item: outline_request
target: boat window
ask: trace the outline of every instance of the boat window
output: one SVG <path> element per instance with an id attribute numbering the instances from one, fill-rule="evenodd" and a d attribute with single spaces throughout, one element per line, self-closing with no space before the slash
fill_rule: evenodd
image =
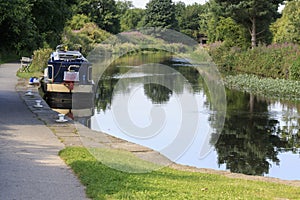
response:
<path id="1" fill-rule="evenodd" d="M 53 65 L 48 65 L 48 79 L 53 81 L 54 68 Z"/>
<path id="2" fill-rule="evenodd" d="M 88 81 L 91 82 L 92 80 L 92 66 L 89 66 L 88 69 Z"/>

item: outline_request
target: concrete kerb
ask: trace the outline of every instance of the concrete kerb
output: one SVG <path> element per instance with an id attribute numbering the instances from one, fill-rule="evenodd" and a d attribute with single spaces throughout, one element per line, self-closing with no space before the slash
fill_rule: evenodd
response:
<path id="1" fill-rule="evenodd" d="M 43 121 L 48 128 L 52 131 L 65 146 L 82 146 L 79 136 L 75 132 L 76 129 L 74 125 L 72 120 L 68 118 L 68 123 L 57 123 L 58 115 L 59 113 L 51 109 L 48 105 L 40 95 L 38 91 L 38 87 L 29 85 L 27 85 L 25 80 L 20 79 L 16 87 L 16 89 L 23 100 L 31 112 L 33 112 L 39 120 Z M 36 100 L 40 100 L 43 107 L 40 108 L 35 106 L 36 104 Z M 28 91 L 32 92 L 29 96 L 28 93 L 27 95 Z"/>

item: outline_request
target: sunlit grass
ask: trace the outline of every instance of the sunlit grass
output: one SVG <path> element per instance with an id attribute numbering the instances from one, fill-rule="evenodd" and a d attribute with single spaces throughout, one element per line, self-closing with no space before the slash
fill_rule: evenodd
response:
<path id="1" fill-rule="evenodd" d="M 68 147 L 60 152 L 60 156 L 64 159 L 67 164 L 70 165 L 81 181 L 86 187 L 87 196 L 93 199 L 137 199 L 141 200 L 146 199 L 216 199 L 300 199 L 300 189 L 296 187 L 266 182 L 262 182 L 228 178 L 220 175 L 197 173 L 180 171 L 168 168 L 161 169 L 150 173 L 138 174 L 121 172 L 108 167 L 100 162 L 91 155 L 87 149 L 80 147 Z"/>
<path id="2" fill-rule="evenodd" d="M 104 148 L 88 148 L 89 152 L 99 161 L 107 166 L 120 171 L 135 173 L 142 173 L 152 171 L 157 169 L 162 168 L 162 166 L 143 160 L 139 158 L 133 154 L 127 151 L 121 150 L 112 149 Z"/>

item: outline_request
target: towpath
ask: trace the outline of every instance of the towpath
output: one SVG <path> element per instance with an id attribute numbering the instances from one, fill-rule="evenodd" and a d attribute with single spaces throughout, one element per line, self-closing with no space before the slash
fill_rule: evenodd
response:
<path id="1" fill-rule="evenodd" d="M 17 78 L 15 74 L 20 65 L 16 63 L 4 64 L 0 65 L 0 200 L 16 200 L 37 199 L 50 200 L 86 199 L 84 188 L 80 183 L 69 167 L 59 158 L 58 153 L 64 146 L 48 127 L 42 121 L 38 119 L 36 114 L 29 110 L 21 96 L 22 94 L 16 91 Z"/>

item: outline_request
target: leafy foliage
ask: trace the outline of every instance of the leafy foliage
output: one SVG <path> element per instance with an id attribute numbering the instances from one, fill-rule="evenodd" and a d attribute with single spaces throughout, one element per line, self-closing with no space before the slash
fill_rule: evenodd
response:
<path id="1" fill-rule="evenodd" d="M 300 55 L 292 64 L 290 67 L 290 79 L 295 80 L 296 80 L 300 81 Z"/>
<path id="2" fill-rule="evenodd" d="M 277 12 L 279 4 L 283 2 L 283 0 L 275 0 L 271 1 L 259 0 L 215 0 L 227 10 L 227 16 L 231 17 L 237 22 L 242 25 L 251 32 L 251 46 L 254 47 L 257 45 L 258 41 L 265 43 L 269 43 L 268 36 L 269 31 L 268 30 L 269 25 L 278 17 L 278 12 Z"/>
<path id="3" fill-rule="evenodd" d="M 31 14 L 32 5 L 26 0 L 15 0 L 11 1 L 0 1 L 0 45 L 0 49 L 4 51 L 8 51 L 8 50 L 12 49 L 18 54 L 25 53 L 37 47 L 36 35 L 37 27 L 33 22 L 33 18 Z"/>
<path id="4" fill-rule="evenodd" d="M 259 76 L 268 77 L 288 79 L 289 77 L 289 72 L 290 64 L 296 60 L 300 55 L 299 45 L 289 44 L 276 44 L 265 46 L 267 45 L 260 45 L 253 49 L 243 50 L 240 48 L 233 47 L 231 48 L 227 48 L 219 44 L 214 44 L 210 46 L 210 54 L 215 62 L 219 67 L 223 71 L 235 72 L 241 73 L 254 74 Z"/>
<path id="5" fill-rule="evenodd" d="M 199 31 L 200 25 L 199 23 L 200 19 L 200 15 L 203 11 L 203 6 L 199 4 L 195 4 L 187 6 L 186 5 L 180 2 L 176 4 L 176 17 L 178 21 L 179 31 L 197 40 L 200 34 Z"/>
<path id="6" fill-rule="evenodd" d="M 118 10 L 118 14 L 120 15 L 124 15 L 127 11 L 132 9 L 134 7 L 132 1 L 123 0 L 121 1 L 119 0 L 116 2 L 116 6 Z"/>
<path id="7" fill-rule="evenodd" d="M 215 35 L 215 39 L 218 41 L 222 41 L 224 46 L 227 47 L 235 47 L 233 46 L 242 47 L 247 47 L 246 44 L 247 44 L 246 35 L 247 35 L 246 32 L 245 28 L 240 25 L 237 24 L 232 18 L 228 18 L 220 17 L 219 21 L 217 23 L 214 35 Z"/>
<path id="8" fill-rule="evenodd" d="M 66 26 L 64 32 L 63 36 L 63 40 L 62 40 L 64 44 L 68 45 L 69 48 L 72 49 L 79 45 L 82 47 L 82 52 L 85 56 L 86 55 L 92 50 L 95 48 L 95 45 L 100 43 L 109 37 L 110 35 L 109 33 L 99 28 L 95 23 L 91 22 L 90 23 L 86 23 L 80 30 L 74 30 L 70 27 Z"/>
<path id="9" fill-rule="evenodd" d="M 46 67 L 47 67 L 48 61 L 50 57 L 50 55 L 53 51 L 54 50 L 50 48 L 47 48 L 43 49 L 39 49 L 34 51 L 33 55 L 33 59 L 29 69 L 30 72 L 43 72 Z"/>
<path id="10" fill-rule="evenodd" d="M 283 11 L 283 14 L 281 18 L 277 19 L 277 21 L 271 25 L 271 29 L 273 34 L 273 42 L 280 43 L 288 42 L 300 44 L 300 28 L 299 30 L 300 24 L 300 1 L 296 0 L 292 0 L 294 1 L 288 1 Z"/>
<path id="11" fill-rule="evenodd" d="M 67 22 L 67 26 L 71 28 L 73 30 L 79 30 L 83 28 L 85 24 L 91 22 L 91 20 L 88 16 L 81 14 L 77 14 L 73 16 L 72 19 L 71 19 Z"/>
<path id="12" fill-rule="evenodd" d="M 33 21 L 37 28 L 38 47 L 43 47 L 48 45 L 54 49 L 60 41 L 61 37 L 60 36 L 65 26 L 65 22 L 71 17 L 71 11 L 69 8 L 68 0 L 53 1 L 51 0 L 43 0 L 35 1 L 31 0 L 33 4 L 32 3 L 32 7 L 31 14 L 33 18 Z"/>
<path id="13" fill-rule="evenodd" d="M 0 47 L 1 51 L 12 51 L 20 55 L 30 55 L 32 51 L 44 46 L 56 46 L 60 39 L 60 35 L 64 27 L 66 21 L 70 15 L 69 4 L 70 1 L 64 0 L 59 1 L 43 0 L 38 1 L 32 0 L 12 0 L 8 1 L 0 1 L 0 42 L 1 46 Z"/>
<path id="14" fill-rule="evenodd" d="M 220 17 L 222 17 L 222 15 L 224 8 L 215 2 L 215 0 L 210 0 L 210 2 L 204 5 L 203 8 L 203 13 L 199 14 L 200 16 L 199 26 L 200 32 L 208 37 L 208 41 L 211 43 L 217 41 L 216 35 L 215 33 L 218 22 Z"/>
<path id="15" fill-rule="evenodd" d="M 118 33 L 120 29 L 120 25 L 118 15 L 118 9 L 117 9 L 115 0 L 86 0 L 82 1 L 79 1 L 79 3 L 77 7 L 77 13 L 79 14 L 83 14 L 89 17 L 94 22 L 102 29 L 111 33 Z"/>
<path id="16" fill-rule="evenodd" d="M 177 27 L 177 21 L 175 17 L 175 7 L 171 0 L 152 0 L 146 5 L 145 22 L 145 26 L 148 27 L 160 27 L 162 28 L 173 29 Z"/>
<path id="17" fill-rule="evenodd" d="M 135 8 L 137 9 L 130 9 L 125 12 L 124 15 L 123 14 L 120 21 L 121 27 L 121 31 L 127 31 L 135 29 L 140 27 L 143 19 L 145 14 L 143 9 L 139 9 Z"/>

